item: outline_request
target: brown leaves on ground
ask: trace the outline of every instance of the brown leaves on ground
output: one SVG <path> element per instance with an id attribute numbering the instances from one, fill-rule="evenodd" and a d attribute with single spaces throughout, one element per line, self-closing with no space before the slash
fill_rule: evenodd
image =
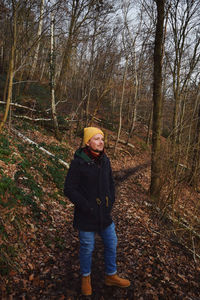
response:
<path id="1" fill-rule="evenodd" d="M 116 201 L 113 211 L 113 218 L 116 225 L 118 240 L 118 270 L 119 274 L 131 280 L 131 286 L 127 289 L 123 289 L 104 286 L 104 279 L 103 246 L 101 240 L 97 235 L 93 258 L 92 275 L 93 299 L 105 300 L 118 299 L 124 300 L 129 299 L 184 299 L 193 300 L 200 299 L 199 285 L 200 271 L 199 263 L 195 264 L 192 256 L 178 243 L 170 241 L 170 235 L 156 211 L 149 207 L 148 191 L 150 174 L 149 166 L 145 164 L 149 161 L 149 157 L 141 157 L 141 153 L 129 155 L 124 152 L 116 159 L 111 159 L 117 187 L 116 196 Z M 1 286 L 1 299 L 65 300 L 85 299 L 81 296 L 80 287 L 79 262 L 79 248 L 78 233 L 72 228 L 73 210 L 73 205 L 61 196 L 59 200 L 67 202 L 65 207 L 54 199 L 48 199 L 48 203 L 43 203 L 43 213 L 48 215 L 46 222 L 26 218 L 29 230 L 21 228 L 21 237 L 24 249 L 19 259 L 19 265 L 17 271 L 11 271 L 7 279 L 3 278 Z M 29 215 L 28 207 L 20 209 L 22 218 Z M 38 133 L 34 135 L 42 142 L 42 137 Z M 139 165 L 144 165 L 137 169 Z"/>

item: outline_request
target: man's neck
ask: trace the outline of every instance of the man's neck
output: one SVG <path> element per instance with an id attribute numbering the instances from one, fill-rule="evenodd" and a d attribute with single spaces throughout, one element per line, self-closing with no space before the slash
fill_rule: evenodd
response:
<path id="1" fill-rule="evenodd" d="M 97 156 L 101 155 L 100 154 L 100 151 L 98 150 L 94 150 L 90 148 L 89 149 L 92 154 L 92 155 Z"/>
<path id="2" fill-rule="evenodd" d="M 86 146 L 84 151 L 89 157 L 94 158 L 99 158 L 101 156 L 104 151 L 105 150 L 101 151 L 96 151 L 92 149 L 87 146 Z"/>

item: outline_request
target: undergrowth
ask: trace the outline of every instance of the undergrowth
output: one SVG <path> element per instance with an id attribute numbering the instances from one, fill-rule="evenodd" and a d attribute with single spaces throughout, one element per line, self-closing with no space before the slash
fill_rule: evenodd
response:
<path id="1" fill-rule="evenodd" d="M 20 231 L 28 229 L 30 223 L 25 221 L 27 217 L 32 222 L 36 224 L 43 223 L 47 221 L 51 221 L 51 217 L 48 214 L 48 209 L 41 209 L 41 205 L 48 205 L 51 200 L 60 202 L 58 195 L 63 195 L 63 190 L 64 180 L 67 170 L 58 161 L 59 157 L 65 161 L 68 155 L 68 150 L 62 146 L 55 144 L 48 145 L 44 143 L 40 145 L 55 155 L 55 158 L 47 156 L 34 146 L 22 143 L 13 138 L 11 139 L 7 134 L 2 134 L 0 137 L 0 220 L 0 278 L 9 275 L 12 270 L 16 268 L 16 264 L 17 258 L 20 254 L 21 249 L 16 248 L 13 244 L 13 235 L 16 240 L 16 244 L 23 243 L 20 239 Z M 15 164 L 15 172 L 11 174 L 5 172 L 4 165 Z M 29 213 L 23 216 L 25 219 L 21 218 L 20 211 L 17 213 L 20 208 L 26 207 Z M 13 211 L 16 214 L 13 216 Z M 62 242 L 60 246 L 62 247 Z"/>
<path id="2" fill-rule="evenodd" d="M 12 150 L 11 151 L 9 140 L 4 136 L 0 136 L 0 160 L 1 160 L 7 163 L 10 162 L 11 158 L 10 158 Z"/>

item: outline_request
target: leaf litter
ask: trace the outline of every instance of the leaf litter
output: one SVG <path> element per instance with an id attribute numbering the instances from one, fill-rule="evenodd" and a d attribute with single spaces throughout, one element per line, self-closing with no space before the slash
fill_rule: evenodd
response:
<path id="1" fill-rule="evenodd" d="M 103 246 L 101 240 L 97 235 L 93 257 L 92 276 L 93 295 L 90 299 L 106 300 L 111 299 L 184 299 L 193 300 L 200 299 L 199 283 L 200 273 L 200 264 L 194 260 L 190 253 L 178 242 L 171 240 L 170 230 L 152 207 L 148 205 L 149 201 L 148 191 L 150 176 L 149 157 L 138 152 L 132 156 L 118 153 L 118 159 L 112 158 L 112 150 L 108 149 L 111 159 L 116 185 L 116 201 L 113 211 L 113 218 L 116 225 L 118 240 L 118 252 L 117 261 L 119 274 L 131 280 L 131 286 L 127 289 L 108 287 L 104 286 L 104 275 Z M 73 212 L 73 205 L 63 196 L 58 193 L 55 199 L 50 197 L 50 191 L 56 190 L 56 186 L 51 185 L 44 181 L 39 176 L 45 196 L 45 201 L 40 203 L 41 215 L 38 220 L 33 218 L 29 207 L 16 208 L 17 212 L 13 211 L 13 217 L 20 216 L 26 224 L 20 228 L 20 238 L 15 238 L 19 253 L 17 268 L 5 276 L 0 277 L 1 281 L 0 295 L 2 300 L 13 299 L 60 300 L 65 299 L 69 300 L 82 299 L 80 288 L 79 261 L 79 248 L 78 233 L 72 228 Z M 9 235 L 15 232 L 8 226 L 14 226 L 4 221 Z M 33 137 L 43 142 L 43 136 L 37 132 Z M 7 173 L 12 177 L 14 168 L 5 167 Z M 59 143 L 52 138 L 50 140 L 45 138 L 45 143 Z M 134 168 L 146 164 L 137 170 Z M 70 159 L 74 153 L 71 149 Z M 132 168 L 133 172 L 125 173 Z M 33 175 L 38 176 L 35 170 Z M 74 148 L 79 144 L 79 139 Z M 5 214 L 6 210 L 0 210 Z M 2 241 L 0 238 L 0 246 Z M 43 163 L 45 164 L 45 157 Z"/>

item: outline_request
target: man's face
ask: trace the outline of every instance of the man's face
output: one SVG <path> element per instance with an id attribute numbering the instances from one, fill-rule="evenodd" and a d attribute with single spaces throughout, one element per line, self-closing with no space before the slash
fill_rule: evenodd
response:
<path id="1" fill-rule="evenodd" d="M 97 134 L 95 135 L 88 141 L 87 146 L 89 146 L 91 150 L 103 151 L 104 147 L 104 138 L 101 134 Z"/>

